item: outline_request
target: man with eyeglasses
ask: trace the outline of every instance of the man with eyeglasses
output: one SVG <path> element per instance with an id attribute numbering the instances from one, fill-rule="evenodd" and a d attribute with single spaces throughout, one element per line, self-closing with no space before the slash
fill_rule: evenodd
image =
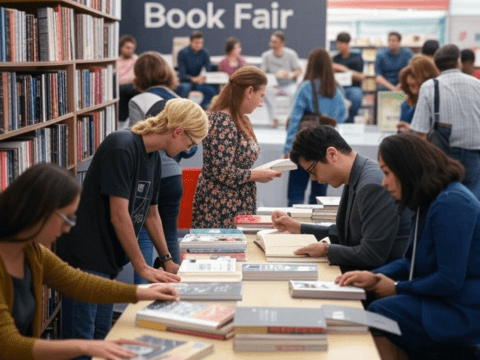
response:
<path id="1" fill-rule="evenodd" d="M 355 269 L 372 269 L 403 256 L 408 242 L 411 214 L 405 212 L 400 216 L 394 199 L 382 185 L 382 172 L 377 163 L 356 153 L 332 126 L 317 126 L 302 130 L 295 136 L 290 154 L 290 159 L 310 173 L 312 180 L 322 183 L 326 183 L 336 188 L 344 185 L 335 224 L 330 226 L 297 222 L 283 212 L 275 211 L 272 216 L 274 226 L 279 230 L 293 233 L 314 234 L 318 240 L 329 237 L 331 244 L 321 242 L 296 250 L 297 255 L 305 254 L 314 257 L 327 257 L 331 264 L 339 265 L 343 271 Z"/>

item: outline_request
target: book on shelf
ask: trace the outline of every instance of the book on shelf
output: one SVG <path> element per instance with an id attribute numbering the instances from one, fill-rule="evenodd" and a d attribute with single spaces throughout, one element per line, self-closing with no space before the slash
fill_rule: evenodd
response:
<path id="1" fill-rule="evenodd" d="M 362 300 L 366 299 L 366 293 L 364 289 L 352 286 L 340 286 L 332 281 L 303 281 L 291 280 L 289 283 L 289 289 L 290 293 L 293 298 L 306 298 L 329 299 L 352 300 Z"/>
<path id="2" fill-rule="evenodd" d="M 137 356 L 130 359 L 135 360 L 154 360 L 167 359 L 190 360 L 198 360 L 213 353 L 214 349 L 213 344 L 191 341 L 185 341 L 175 340 L 157 337 L 145 334 L 135 339 L 144 343 L 143 345 L 123 344 L 122 347 L 131 352 L 135 353 Z"/>
<path id="3" fill-rule="evenodd" d="M 219 282 L 197 283 L 189 283 L 181 281 L 183 282 L 170 284 L 178 291 L 180 299 L 190 301 L 194 300 L 207 301 L 237 301 L 242 300 L 243 290 L 243 282 Z"/>
<path id="4" fill-rule="evenodd" d="M 173 302 L 155 301 L 143 309 L 138 311 L 136 317 L 136 326 L 143 327 L 163 331 L 168 331 L 209 338 L 218 339 L 226 339 L 233 336 L 233 325 L 232 320 L 235 313 L 235 308 L 226 306 L 202 304 L 183 301 Z"/>
<path id="5" fill-rule="evenodd" d="M 243 233 L 240 235 L 234 234 L 220 235 L 214 235 L 186 234 L 181 241 L 179 246 L 181 251 L 184 251 L 188 249 L 237 249 L 241 251 L 245 250 L 247 246 L 246 238 Z"/>
<path id="6" fill-rule="evenodd" d="M 271 216 L 263 215 L 237 215 L 234 219 L 234 224 L 236 228 L 241 230 L 245 233 L 255 233 L 263 229 L 272 229 L 273 227 Z"/>
<path id="7" fill-rule="evenodd" d="M 273 234 L 257 233 L 257 237 L 254 243 L 260 247 L 265 252 L 266 260 L 270 262 L 306 262 L 310 263 L 317 262 L 326 262 L 328 261 L 327 257 L 310 257 L 306 255 L 295 255 L 294 251 L 298 249 L 318 242 L 314 235 L 310 234 L 295 234 L 285 233 Z"/>
<path id="8" fill-rule="evenodd" d="M 277 159 L 261 165 L 255 168 L 256 169 L 268 169 L 278 171 L 284 171 L 295 170 L 299 167 L 289 159 Z"/>
<path id="9" fill-rule="evenodd" d="M 377 88 L 377 86 L 375 78 L 371 77 L 372 78 L 365 78 L 363 81 L 362 86 L 362 90 L 365 91 L 375 91 Z"/>
<path id="10" fill-rule="evenodd" d="M 204 259 L 215 260 L 221 258 L 234 258 L 238 262 L 247 262 L 247 255 L 245 251 L 239 252 L 211 252 L 207 250 L 204 252 L 193 252 L 190 249 L 189 251 L 181 252 L 181 260 L 197 260 Z"/>
<path id="11" fill-rule="evenodd" d="M 230 282 L 241 281 L 242 277 L 242 273 L 236 269 L 236 259 L 232 258 L 219 258 L 214 260 L 209 259 L 189 260 L 184 260 L 181 265 L 177 273 L 182 279 L 182 281 L 189 282 Z"/>
<path id="12" fill-rule="evenodd" d="M 316 280 L 318 277 L 318 265 L 301 263 L 300 264 L 292 263 L 285 264 L 279 263 L 272 264 L 264 263 L 248 263 L 242 265 L 243 280 L 270 280 L 274 281 L 279 280 Z"/>
<path id="13" fill-rule="evenodd" d="M 369 327 L 377 329 L 397 335 L 401 336 L 401 331 L 397 322 L 382 315 L 358 308 L 348 307 L 333 305 L 323 305 L 322 307 L 327 324 L 327 331 L 333 333 L 352 333 L 367 332 Z"/>
<path id="14" fill-rule="evenodd" d="M 374 62 L 376 58 L 377 50 L 374 48 L 367 48 L 362 50 L 362 59 L 367 62 Z"/>

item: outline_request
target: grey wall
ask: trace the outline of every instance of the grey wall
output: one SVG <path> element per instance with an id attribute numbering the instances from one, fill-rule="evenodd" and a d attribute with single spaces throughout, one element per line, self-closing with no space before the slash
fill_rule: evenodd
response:
<path id="1" fill-rule="evenodd" d="M 137 54 L 150 49 L 164 53 L 171 53 L 172 47 L 172 37 L 177 36 L 188 36 L 194 30 L 201 30 L 205 35 L 205 47 L 209 50 L 211 55 L 224 55 L 224 45 L 226 37 L 233 36 L 239 38 L 242 43 L 243 55 L 260 56 L 268 47 L 269 38 L 274 31 L 281 30 L 285 32 L 287 40 L 287 46 L 295 49 L 301 58 L 306 58 L 312 48 L 325 45 L 326 17 L 326 0 L 252 0 L 248 2 L 239 2 L 231 0 L 160 0 L 156 1 L 138 0 L 122 0 L 122 19 L 120 23 L 120 34 L 132 34 L 137 40 Z"/>

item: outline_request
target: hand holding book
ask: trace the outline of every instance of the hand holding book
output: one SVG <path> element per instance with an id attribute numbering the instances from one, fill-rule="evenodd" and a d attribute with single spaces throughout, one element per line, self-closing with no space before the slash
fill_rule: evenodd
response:
<path id="1" fill-rule="evenodd" d="M 252 168 L 251 173 L 250 181 L 260 182 L 261 183 L 265 183 L 269 182 L 278 177 L 282 177 L 282 172 L 268 169 L 253 169 Z"/>
<path id="2" fill-rule="evenodd" d="M 274 211 L 272 214 L 272 221 L 274 228 L 280 231 L 287 231 L 293 234 L 300 234 L 301 222 L 297 221 L 292 218 L 286 213 L 279 211 Z"/>

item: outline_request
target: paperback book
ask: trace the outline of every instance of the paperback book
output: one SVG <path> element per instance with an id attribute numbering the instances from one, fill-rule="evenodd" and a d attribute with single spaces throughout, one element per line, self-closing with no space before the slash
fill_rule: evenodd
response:
<path id="1" fill-rule="evenodd" d="M 277 263 L 273 264 L 261 263 L 248 263 L 242 265 L 243 280 L 294 280 L 292 279 L 301 280 L 316 280 L 318 277 L 318 267 L 314 264 L 302 264 L 291 263 L 285 264 Z"/>
<path id="2" fill-rule="evenodd" d="M 184 260 L 181 265 L 177 273 L 182 279 L 182 281 L 189 282 L 230 282 L 241 281 L 242 275 L 240 271 L 237 271 L 236 264 L 236 259 L 232 258 L 219 258 L 214 260 L 205 259 L 193 260 Z"/>
<path id="3" fill-rule="evenodd" d="M 289 159 L 278 159 L 261 165 L 255 168 L 256 169 L 269 169 L 277 171 L 284 171 L 295 170 L 298 168 L 296 164 Z"/>
<path id="4" fill-rule="evenodd" d="M 234 223 L 236 228 L 241 230 L 245 233 L 255 233 L 261 230 L 266 229 L 273 229 L 273 225 L 272 221 L 271 216 L 265 215 L 237 215 L 234 219 Z"/>
<path id="5" fill-rule="evenodd" d="M 184 251 L 188 249 L 236 249 L 239 251 L 244 251 L 246 248 L 246 244 L 247 244 L 245 235 L 243 233 L 240 235 L 235 234 L 221 235 L 222 236 L 209 234 L 204 235 L 198 234 L 186 234 L 180 243 L 180 250 Z"/>
<path id="6" fill-rule="evenodd" d="M 290 293 L 293 298 L 305 298 L 328 299 L 353 300 L 362 300 L 366 299 L 366 293 L 364 289 L 352 286 L 341 286 L 331 281 L 300 281 L 292 280 L 289 284 L 289 289 Z"/>
<path id="7" fill-rule="evenodd" d="M 220 282 L 198 283 L 192 283 L 180 282 L 171 284 L 178 292 L 181 300 L 223 301 L 235 301 L 242 300 L 243 288 L 243 282 Z"/>

